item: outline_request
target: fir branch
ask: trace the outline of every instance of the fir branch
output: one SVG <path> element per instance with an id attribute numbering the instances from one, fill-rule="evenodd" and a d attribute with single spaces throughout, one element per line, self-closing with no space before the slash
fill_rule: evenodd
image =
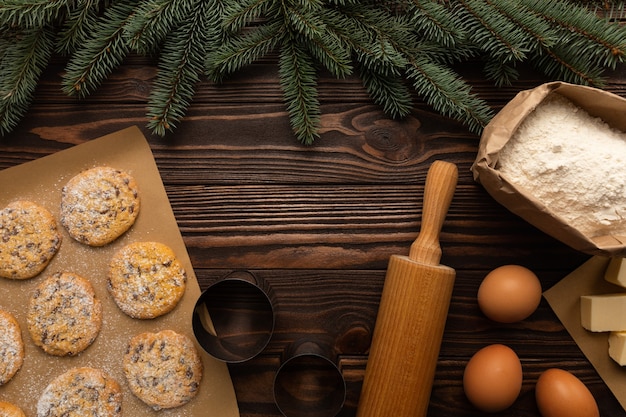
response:
<path id="1" fill-rule="evenodd" d="M 359 66 L 359 74 L 364 86 L 375 103 L 381 106 L 386 113 L 395 118 L 408 115 L 412 107 L 411 93 L 401 78 L 403 70 L 407 63 L 405 58 L 395 49 L 389 40 L 381 37 L 379 32 L 374 30 L 376 18 L 384 16 L 389 19 L 394 19 L 390 16 L 376 13 L 370 15 L 350 6 L 338 10 L 334 9 L 328 13 L 328 27 L 334 32 L 338 39 L 353 51 Z"/>
<path id="2" fill-rule="evenodd" d="M 448 8 L 441 3 L 427 0 L 411 0 L 407 8 L 407 13 L 410 17 L 410 21 L 422 36 L 426 40 L 437 43 L 446 47 L 455 47 L 459 41 L 458 34 L 462 32 L 455 17 Z"/>
<path id="3" fill-rule="evenodd" d="M 47 65 L 53 51 L 55 33 L 50 27 L 45 26 L 37 29 L 33 28 L 25 29 L 16 36 L 13 43 L 5 45 L 3 49 L 3 62 L 0 75 L 0 134 L 5 134 L 12 131 L 27 111 L 33 96 L 41 74 Z"/>
<path id="4" fill-rule="evenodd" d="M 303 37 L 310 40 L 322 36 L 326 28 L 326 26 L 320 15 L 321 9 L 313 7 L 313 1 L 309 6 L 304 8 L 300 5 L 290 2 L 283 2 L 280 12 L 286 28 L 290 28 L 293 32 L 298 33 Z"/>
<path id="5" fill-rule="evenodd" d="M 66 72 L 63 77 L 63 91 L 69 95 L 77 95 L 81 97 L 86 97 L 99 86 L 114 69 L 119 66 L 128 53 L 129 49 L 123 37 L 123 30 L 136 3 L 132 0 L 125 0 L 116 3 L 108 9 L 102 17 L 98 20 L 95 32 L 83 46 L 72 55 L 66 67 Z"/>
<path id="6" fill-rule="evenodd" d="M 500 13 L 516 25 L 521 33 L 527 37 L 529 48 L 535 50 L 542 48 L 552 48 L 558 41 L 559 35 L 559 31 L 546 21 L 543 17 L 539 16 L 530 9 L 522 2 L 511 2 L 507 0 L 490 0 L 489 3 Z"/>
<path id="7" fill-rule="evenodd" d="M 626 27 L 617 24 L 613 24 L 595 14 L 589 12 L 584 8 L 573 5 L 567 1 L 559 0 L 554 0 L 550 2 L 544 2 L 540 0 L 524 0 L 525 4 L 531 9 L 540 15 L 554 26 L 562 29 L 562 36 L 559 43 L 567 44 L 567 48 L 577 52 L 578 56 L 591 60 L 597 60 L 599 66 L 606 66 L 614 68 L 617 63 L 623 62 L 626 57 Z"/>
<path id="8" fill-rule="evenodd" d="M 204 21 L 204 28 L 206 45 L 204 49 L 207 56 L 211 52 L 216 49 L 225 42 L 228 36 L 224 28 L 224 20 L 225 10 L 230 1 L 228 0 L 211 0 L 211 12 Z"/>
<path id="9" fill-rule="evenodd" d="M 602 68 L 597 66 L 594 62 L 586 59 L 582 59 L 576 52 L 558 45 L 556 47 L 545 50 L 540 53 L 533 59 L 532 63 L 549 77 L 571 83 L 575 84 L 592 85 L 599 87 L 603 86 L 605 82 L 602 76 Z"/>
<path id="10" fill-rule="evenodd" d="M 224 10 L 224 17 L 223 21 L 224 29 L 229 33 L 237 33 L 254 21 L 261 20 L 263 16 L 270 16 L 275 15 L 276 7 L 276 3 L 270 0 L 244 0 L 237 2 L 226 2 Z M 269 12 L 270 9 L 274 9 L 274 13 Z"/>
<path id="11" fill-rule="evenodd" d="M 525 59 L 529 48 L 528 39 L 518 27 L 488 2 L 481 0 L 456 0 L 455 12 L 469 41 L 491 56 L 497 56 L 504 62 L 521 61 Z"/>
<path id="12" fill-rule="evenodd" d="M 518 70 L 513 66 L 508 63 L 503 61 L 497 57 L 488 58 L 485 64 L 484 69 L 487 78 L 493 80 L 497 87 L 501 87 L 505 85 L 511 85 L 519 76 Z"/>
<path id="13" fill-rule="evenodd" d="M 241 36 L 227 39 L 220 48 L 207 54 L 205 65 L 207 75 L 215 82 L 221 82 L 225 77 L 254 62 L 266 55 L 278 45 L 282 40 L 282 33 L 284 28 L 282 22 L 276 21 L 271 21 L 251 29 Z"/>
<path id="14" fill-rule="evenodd" d="M 379 9 L 372 9 L 362 10 L 358 7 L 342 8 L 340 16 L 334 18 L 331 28 L 351 49 L 355 55 L 358 62 L 364 67 L 381 75 L 390 76 L 401 76 L 407 61 L 394 46 L 394 41 L 389 37 L 390 33 L 402 33 L 408 35 L 407 31 L 394 19 L 389 15 L 384 13 Z"/>
<path id="15" fill-rule="evenodd" d="M 3 116 L 12 115 L 11 123 L 0 126 L 0 133 L 8 132 L 24 111 L 30 91 L 51 55 L 47 48 L 55 31 L 60 30 L 56 42 L 57 51 L 70 54 L 63 80 L 64 91 L 82 97 L 95 90 L 131 50 L 141 54 L 160 54 L 157 78 L 150 95 L 147 114 L 152 132 L 162 135 L 182 119 L 193 98 L 195 87 L 203 71 L 217 82 L 278 48 L 279 52 L 279 77 L 291 124 L 298 139 L 311 144 L 316 137 L 320 116 L 316 69 L 321 65 L 336 77 L 346 77 L 358 66 L 363 84 L 374 101 L 393 117 L 402 117 L 410 112 L 412 89 L 438 112 L 464 122 L 477 134 L 490 117 L 491 112 L 483 101 L 472 93 L 469 85 L 453 69 L 454 65 L 478 58 L 485 62 L 484 72 L 497 86 L 510 83 L 518 77 L 516 65 L 527 60 L 549 77 L 581 84 L 601 85 L 603 71 L 626 61 L 626 26 L 617 22 L 623 19 L 623 2 L 569 0 L 377 0 L 3 0 L 0 10 L 0 87 L 21 98 L 20 102 L 2 107 Z M 18 49 L 36 54 L 22 60 L 14 58 Z M 45 33 L 47 42 L 34 42 L 34 33 Z M 602 8 L 604 17 L 595 15 Z"/>
<path id="16" fill-rule="evenodd" d="M 148 0 L 138 5 L 133 14 L 124 28 L 124 34 L 128 42 L 131 49 L 141 54 L 149 54 L 157 50 L 158 47 L 172 30 L 182 22 L 187 19 L 193 11 L 195 0 Z"/>
<path id="17" fill-rule="evenodd" d="M 493 115 L 492 111 L 483 100 L 471 93 L 471 87 L 457 74 L 448 68 L 424 57 L 417 57 L 410 64 L 407 70 L 407 77 L 412 83 L 418 94 L 439 113 L 461 121 L 466 124 L 471 131 L 479 133 L 489 121 Z"/>
<path id="18" fill-rule="evenodd" d="M 164 136 L 167 131 L 173 130 L 175 126 L 184 116 L 194 96 L 196 83 L 198 82 L 203 71 L 204 57 L 207 52 L 207 38 L 212 35 L 206 30 L 219 24 L 219 15 L 212 13 L 214 7 L 218 4 L 217 1 L 202 1 L 195 2 L 190 18 L 181 23 L 165 40 L 159 66 L 157 77 L 150 95 L 147 114 L 148 122 L 148 128 L 157 135 Z"/>
<path id="19" fill-rule="evenodd" d="M 333 32 L 327 31 L 320 36 L 314 37 L 307 42 L 307 48 L 313 57 L 319 62 L 333 75 L 337 78 L 343 78 L 351 74 L 352 70 L 350 50 L 344 47 L 337 36 Z"/>
<path id="20" fill-rule="evenodd" d="M 99 4 L 99 0 L 79 0 L 74 8 L 70 10 L 60 32 L 59 31 L 56 50 L 61 53 L 67 54 L 75 50 L 84 43 L 95 29 L 96 21 L 98 17 Z"/>
<path id="21" fill-rule="evenodd" d="M 394 118 L 401 118 L 406 116 L 411 112 L 413 103 L 412 102 L 411 92 L 401 78 L 379 73 L 375 68 L 360 67 L 360 77 L 368 93 L 375 103 L 381 106 L 384 112 Z"/>
<path id="22" fill-rule="evenodd" d="M 515 24 L 521 33 L 527 40 L 529 55 L 536 54 L 540 51 L 552 48 L 558 41 L 559 37 L 558 30 L 555 29 L 542 18 L 530 10 L 521 3 L 515 3 L 505 0 L 489 0 L 490 5 L 496 9 L 505 17 Z M 493 80 L 496 86 L 510 85 L 518 78 L 519 73 L 513 64 L 506 59 L 496 56 L 491 56 L 486 58 L 486 63 L 484 69 L 488 78 Z"/>
<path id="23" fill-rule="evenodd" d="M 49 25 L 53 25 L 57 22 L 74 7 L 76 0 L 33 0 L 29 1 L 19 0 L 4 0 L 0 9 L 0 26 L 16 26 L 28 28 L 41 28 Z"/>
<path id="24" fill-rule="evenodd" d="M 311 144 L 320 136 L 318 132 L 321 112 L 317 92 L 316 74 L 310 58 L 303 47 L 296 42 L 285 41 L 281 48 L 279 60 L 279 73 L 280 83 L 292 127 L 297 138 L 304 144 Z"/>

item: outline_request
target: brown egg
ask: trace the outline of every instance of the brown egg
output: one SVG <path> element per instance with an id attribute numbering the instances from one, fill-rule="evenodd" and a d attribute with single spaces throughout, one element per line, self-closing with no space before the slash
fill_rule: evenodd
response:
<path id="1" fill-rule="evenodd" d="M 592 394 L 582 382 L 572 374 L 564 370 L 553 368 L 545 371 L 541 374 L 536 384 L 536 388 L 535 392 L 537 404 L 540 412 L 543 417 L 599 417 L 599 410 L 596 402 Z"/>
<path id="2" fill-rule="evenodd" d="M 521 363 L 516 353 L 510 348 L 501 344 L 494 344 L 485 347 L 474 354 L 467 364 L 463 376 L 463 387 L 468 400 L 481 411 L 489 413 L 503 411 L 512 405 L 518 397 L 521 390 L 523 377 Z"/>
<path id="3" fill-rule="evenodd" d="M 531 315 L 537 308 L 541 300 L 542 292 L 541 283 L 535 274 L 527 268 L 517 265 L 504 265 L 493 270 L 485 277 L 479 288 L 477 298 L 480 309 L 491 320 L 502 323 L 512 323 L 520 321 Z"/>

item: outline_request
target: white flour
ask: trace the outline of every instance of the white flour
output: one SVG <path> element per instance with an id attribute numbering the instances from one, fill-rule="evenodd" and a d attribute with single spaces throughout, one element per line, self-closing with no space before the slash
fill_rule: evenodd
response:
<path id="1" fill-rule="evenodd" d="M 626 133 L 613 129 L 602 120 L 591 116 L 585 111 L 563 97 L 553 94 L 539 105 L 526 119 L 501 151 L 497 169 L 511 182 L 523 187 L 530 194 L 534 196 L 556 215 L 589 237 L 608 235 L 626 235 Z"/>

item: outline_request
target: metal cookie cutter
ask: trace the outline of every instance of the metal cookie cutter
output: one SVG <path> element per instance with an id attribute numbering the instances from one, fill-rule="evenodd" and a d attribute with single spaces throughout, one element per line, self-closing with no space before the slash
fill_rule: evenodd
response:
<path id="1" fill-rule="evenodd" d="M 282 363 L 276 374 L 274 382 L 274 400 L 282 414 L 286 417 L 334 417 L 342 410 L 346 396 L 346 384 L 341 371 L 338 366 L 338 357 L 329 344 L 315 340 L 302 339 L 295 342 L 284 352 Z"/>
<path id="2" fill-rule="evenodd" d="M 266 281 L 247 271 L 233 271 L 213 284 L 205 290 L 197 300 L 192 319 L 192 327 L 196 338 L 201 347 L 212 357 L 227 363 L 240 363 L 251 359 L 264 350 L 271 338 L 274 330 L 275 320 L 275 299 L 273 291 Z"/>

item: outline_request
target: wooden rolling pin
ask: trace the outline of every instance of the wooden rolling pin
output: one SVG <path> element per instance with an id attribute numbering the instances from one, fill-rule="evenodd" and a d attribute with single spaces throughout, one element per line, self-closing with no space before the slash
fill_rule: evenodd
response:
<path id="1" fill-rule="evenodd" d="M 390 259 L 381 298 L 356 417 L 417 417 L 426 415 L 455 277 L 455 270 L 439 264 L 441 256 L 439 234 L 455 190 L 458 176 L 457 165 L 442 161 L 435 161 L 429 169 L 426 180 L 420 233 L 411 246 L 408 256 L 392 255 Z"/>

